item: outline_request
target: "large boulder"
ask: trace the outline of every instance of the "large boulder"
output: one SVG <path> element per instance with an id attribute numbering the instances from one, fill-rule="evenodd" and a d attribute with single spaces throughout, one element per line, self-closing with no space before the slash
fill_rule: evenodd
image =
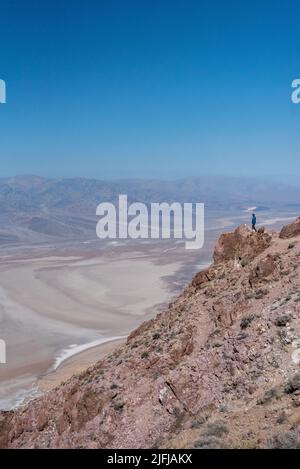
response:
<path id="1" fill-rule="evenodd" d="M 272 274 L 273 274 L 276 269 L 276 263 L 273 256 L 268 254 L 266 258 L 261 260 L 254 269 L 252 269 L 249 276 L 249 280 L 251 285 L 254 283 L 259 282 L 265 279 L 271 275 Z"/>
<path id="2" fill-rule="evenodd" d="M 206 269 L 197 273 L 193 279 L 192 281 L 192 285 L 197 288 L 198 288 L 210 281 L 213 280 L 214 276 L 213 269 L 209 268 Z"/>
<path id="3" fill-rule="evenodd" d="M 226 233 L 221 235 L 216 245 L 213 256 L 214 262 L 217 263 L 226 262 L 233 259 L 245 259 L 251 260 L 267 248 L 270 244 L 271 240 L 271 236 L 263 230 L 256 232 L 253 231 L 245 225 L 241 225 L 236 228 L 234 232 Z"/>
<path id="4" fill-rule="evenodd" d="M 283 227 L 279 235 L 280 238 L 285 239 L 294 237 L 300 235 L 300 217 L 299 217 L 292 223 Z"/>

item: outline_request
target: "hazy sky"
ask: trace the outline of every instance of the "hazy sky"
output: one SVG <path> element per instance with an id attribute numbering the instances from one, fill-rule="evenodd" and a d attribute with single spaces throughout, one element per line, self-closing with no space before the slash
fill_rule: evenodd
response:
<path id="1" fill-rule="evenodd" d="M 0 176 L 19 174 L 36 174 L 48 176 L 139 177 L 177 177 L 210 173 L 272 177 L 297 179 L 300 168 L 300 106 L 291 103 L 291 81 L 300 77 L 300 1 L 249 1 L 79 0 L 18 0 L 0 0 L 0 77 L 7 83 L 7 104 L 0 106 Z"/>

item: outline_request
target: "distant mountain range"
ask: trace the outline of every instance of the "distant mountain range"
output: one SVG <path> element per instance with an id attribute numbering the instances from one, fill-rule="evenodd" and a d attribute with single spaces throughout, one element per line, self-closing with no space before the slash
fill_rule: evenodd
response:
<path id="1" fill-rule="evenodd" d="M 300 207 L 300 188 L 256 180 L 228 177 L 207 176 L 173 181 L 147 180 L 117 180 L 111 181 L 81 178 L 59 179 L 53 179 L 34 176 L 18 176 L 0 179 L 0 243 L 15 242 L 19 240 L 33 241 L 37 240 L 37 234 L 44 236 L 44 240 L 65 237 L 83 237 L 95 229 L 95 209 L 100 202 L 107 201 L 117 203 L 119 194 L 127 194 L 129 203 L 135 201 L 147 203 L 167 201 L 192 202 L 205 202 L 207 209 L 216 210 L 226 209 L 227 212 L 233 209 L 242 210 L 250 206 L 275 207 Z"/>

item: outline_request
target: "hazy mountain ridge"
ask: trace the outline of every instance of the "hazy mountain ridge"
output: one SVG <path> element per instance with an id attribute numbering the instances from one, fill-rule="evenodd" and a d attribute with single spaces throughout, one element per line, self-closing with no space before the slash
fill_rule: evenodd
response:
<path id="1" fill-rule="evenodd" d="M 90 204 L 97 204 L 103 201 L 114 201 L 120 193 L 128 194 L 129 201 L 139 201 L 148 203 L 153 201 L 183 201 L 213 203 L 257 204 L 276 203 L 283 205 L 300 203 L 300 188 L 296 187 L 249 179 L 222 177 L 207 177 L 172 181 L 156 180 L 121 180 L 109 181 L 83 178 L 51 179 L 41 178 L 34 176 L 20 176 L 12 178 L 0 179 L 0 201 L 3 208 L 9 209 L 14 195 L 17 200 L 22 197 L 24 201 L 33 207 L 59 208 L 69 206 L 87 207 L 91 210 Z"/>
<path id="2" fill-rule="evenodd" d="M 206 176 L 202 178 L 188 179 L 173 181 L 145 180 L 122 180 L 108 181 L 82 178 L 56 179 L 44 178 L 36 176 L 16 176 L 16 177 L 0 179 L 0 216 L 1 226 L 0 239 L 29 240 L 32 233 L 40 233 L 42 240 L 56 238 L 83 237 L 90 236 L 95 230 L 96 217 L 95 213 L 97 205 L 101 202 L 108 201 L 117 204 L 119 194 L 127 194 L 129 203 L 137 201 L 148 204 L 152 202 L 204 202 L 208 210 L 224 210 L 228 212 L 233 209 L 242 210 L 249 206 L 261 206 L 265 208 L 275 205 L 280 208 L 289 207 L 298 208 L 300 203 L 300 188 L 247 179 Z"/>

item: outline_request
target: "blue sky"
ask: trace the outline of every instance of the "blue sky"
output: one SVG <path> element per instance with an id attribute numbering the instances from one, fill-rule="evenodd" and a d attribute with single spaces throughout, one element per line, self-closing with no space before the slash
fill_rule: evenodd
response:
<path id="1" fill-rule="evenodd" d="M 57 0 L 31 1 L 2 0 L 0 7 L 0 77 L 7 83 L 7 104 L 0 106 L 0 176 L 19 174 L 36 174 L 55 177 L 80 176 L 103 178 L 136 177 L 178 178 L 184 176 L 199 176 L 206 173 L 266 177 L 285 180 L 297 181 L 300 168 L 300 105 L 291 104 L 291 80 L 300 77 L 300 3 L 296 1 L 240 1 L 88 0 Z"/>

